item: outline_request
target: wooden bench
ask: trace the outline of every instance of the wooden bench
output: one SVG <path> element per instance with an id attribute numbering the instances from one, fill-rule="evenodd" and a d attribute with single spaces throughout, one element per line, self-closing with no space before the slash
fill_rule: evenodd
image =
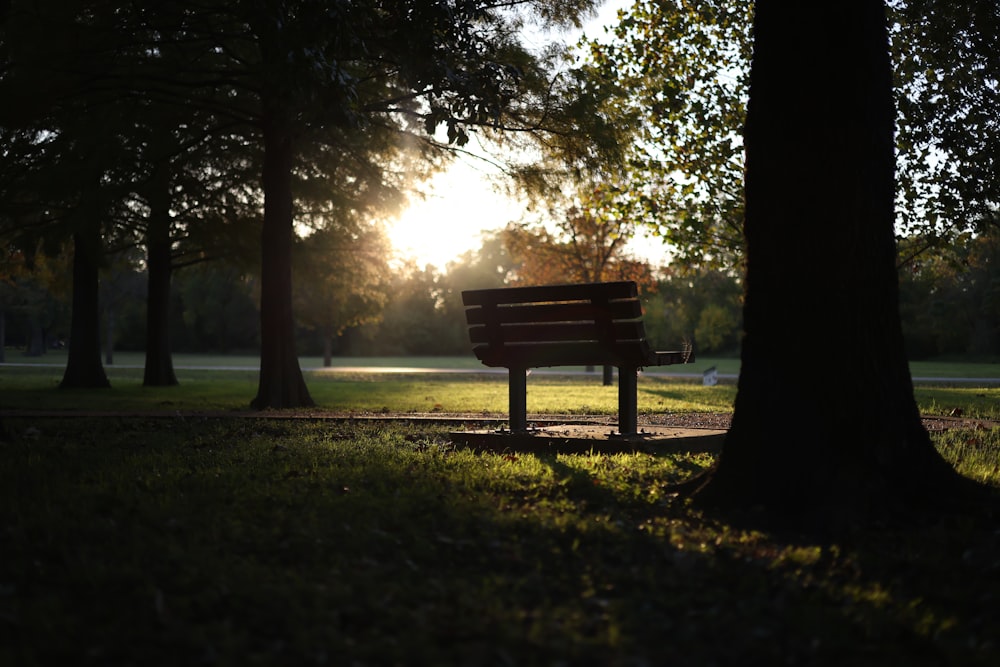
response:
<path id="1" fill-rule="evenodd" d="M 619 369 L 619 433 L 624 436 L 637 434 L 637 373 L 640 368 L 690 362 L 694 360 L 690 347 L 680 351 L 652 351 L 646 339 L 637 285 L 632 281 L 615 282 L 472 290 L 462 292 L 473 352 L 488 367 L 506 367 L 509 371 L 509 394 L 510 430 L 517 433 L 527 431 L 526 402 L 526 378 L 528 369 L 541 367 L 607 365 Z"/>

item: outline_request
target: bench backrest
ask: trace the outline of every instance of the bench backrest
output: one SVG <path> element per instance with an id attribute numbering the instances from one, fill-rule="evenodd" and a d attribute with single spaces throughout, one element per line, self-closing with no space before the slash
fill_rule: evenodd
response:
<path id="1" fill-rule="evenodd" d="M 641 318 L 642 312 L 636 283 L 632 281 L 472 290 L 462 292 L 473 352 L 487 366 L 524 367 L 601 364 L 643 366 L 650 352 Z"/>

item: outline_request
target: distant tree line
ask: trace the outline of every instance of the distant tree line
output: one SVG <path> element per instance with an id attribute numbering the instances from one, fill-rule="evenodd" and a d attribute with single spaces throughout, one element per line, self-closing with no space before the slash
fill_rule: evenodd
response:
<path id="1" fill-rule="evenodd" d="M 518 261 L 504 244 L 504 232 L 485 235 L 482 247 L 459 258 L 443 270 L 409 263 L 389 269 L 368 281 L 365 292 L 342 298 L 333 293 L 310 294 L 321 281 L 300 281 L 296 288 L 301 312 L 318 312 L 339 306 L 338 321 L 349 322 L 331 331 L 316 317 L 304 317 L 296 330 L 298 348 L 306 356 L 464 355 L 470 353 L 460 292 L 470 288 L 511 285 L 524 278 L 524 260 Z M 927 254 L 900 269 L 901 309 L 908 354 L 912 360 L 946 356 L 985 359 L 1000 358 L 1000 233 L 965 239 L 946 253 Z M 701 354 L 736 355 L 739 351 L 743 286 L 737 274 L 710 267 L 683 270 L 647 267 L 641 272 L 648 276 L 643 286 L 646 329 L 655 347 L 662 348 L 690 340 Z M 259 278 L 238 263 L 222 259 L 178 270 L 171 299 L 170 336 L 178 352 L 225 353 L 255 353 L 259 345 Z M 65 344 L 69 329 L 69 291 L 61 271 L 67 258 L 42 258 L 32 272 L 24 271 L 0 285 L 0 318 L 8 352 L 32 356 Z M 118 264 L 102 274 L 102 342 L 107 351 L 109 338 L 114 350 L 142 351 L 146 340 L 145 297 L 147 275 L 140 267 Z M 338 260 L 327 258 L 326 263 L 334 267 Z"/>

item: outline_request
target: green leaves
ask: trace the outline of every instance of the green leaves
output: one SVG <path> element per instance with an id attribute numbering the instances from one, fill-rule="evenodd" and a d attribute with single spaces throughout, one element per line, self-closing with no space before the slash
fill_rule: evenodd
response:
<path id="1" fill-rule="evenodd" d="M 1000 203 L 1000 171 L 996 170 L 995 158 L 1000 152 L 1000 122 L 995 111 L 1000 107 L 1000 67 L 996 55 L 1000 46 L 1000 9 L 995 2 L 950 3 L 939 0 L 895 0 L 888 3 L 896 65 L 897 104 L 899 109 L 897 142 L 900 148 L 898 171 L 900 224 L 903 235 L 917 233 L 948 239 L 968 230 L 996 223 L 996 211 Z"/>
<path id="2" fill-rule="evenodd" d="M 676 247 L 680 262 L 707 262 L 732 266 L 742 247 L 742 131 L 748 77 L 750 9 L 746 4 L 730 8 L 726 2 L 693 3 L 641 1 L 625 12 L 607 40 L 593 40 L 586 44 L 592 68 L 617 92 L 608 102 L 612 114 L 634 119 L 632 139 L 621 180 L 633 219 L 654 228 Z"/>
<path id="3" fill-rule="evenodd" d="M 743 128 L 747 95 L 752 4 L 721 0 L 698 2 L 640 0 L 619 14 L 619 22 L 606 35 L 580 45 L 593 75 L 607 95 L 602 101 L 604 113 L 632 130 L 623 172 L 614 176 L 638 203 L 643 197 L 657 201 L 656 210 L 636 205 L 632 214 L 675 246 L 678 261 L 734 267 L 742 254 L 742 222 Z M 951 3 L 940 0 L 896 0 L 889 3 L 898 110 L 898 221 L 901 234 L 923 233 L 945 237 L 995 222 L 1000 182 L 992 157 L 1000 153 L 1000 127 L 995 112 L 1000 106 L 998 52 L 1000 10 L 995 2 Z"/>

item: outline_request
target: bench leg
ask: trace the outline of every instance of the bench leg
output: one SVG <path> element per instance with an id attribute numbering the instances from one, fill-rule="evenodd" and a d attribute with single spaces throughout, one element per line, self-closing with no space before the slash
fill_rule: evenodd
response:
<path id="1" fill-rule="evenodd" d="M 637 368 L 631 367 L 619 367 L 619 434 L 625 436 L 637 434 Z"/>
<path id="2" fill-rule="evenodd" d="M 512 432 L 523 432 L 527 430 L 526 404 L 526 381 L 527 373 L 525 368 L 509 368 L 509 427 Z"/>

